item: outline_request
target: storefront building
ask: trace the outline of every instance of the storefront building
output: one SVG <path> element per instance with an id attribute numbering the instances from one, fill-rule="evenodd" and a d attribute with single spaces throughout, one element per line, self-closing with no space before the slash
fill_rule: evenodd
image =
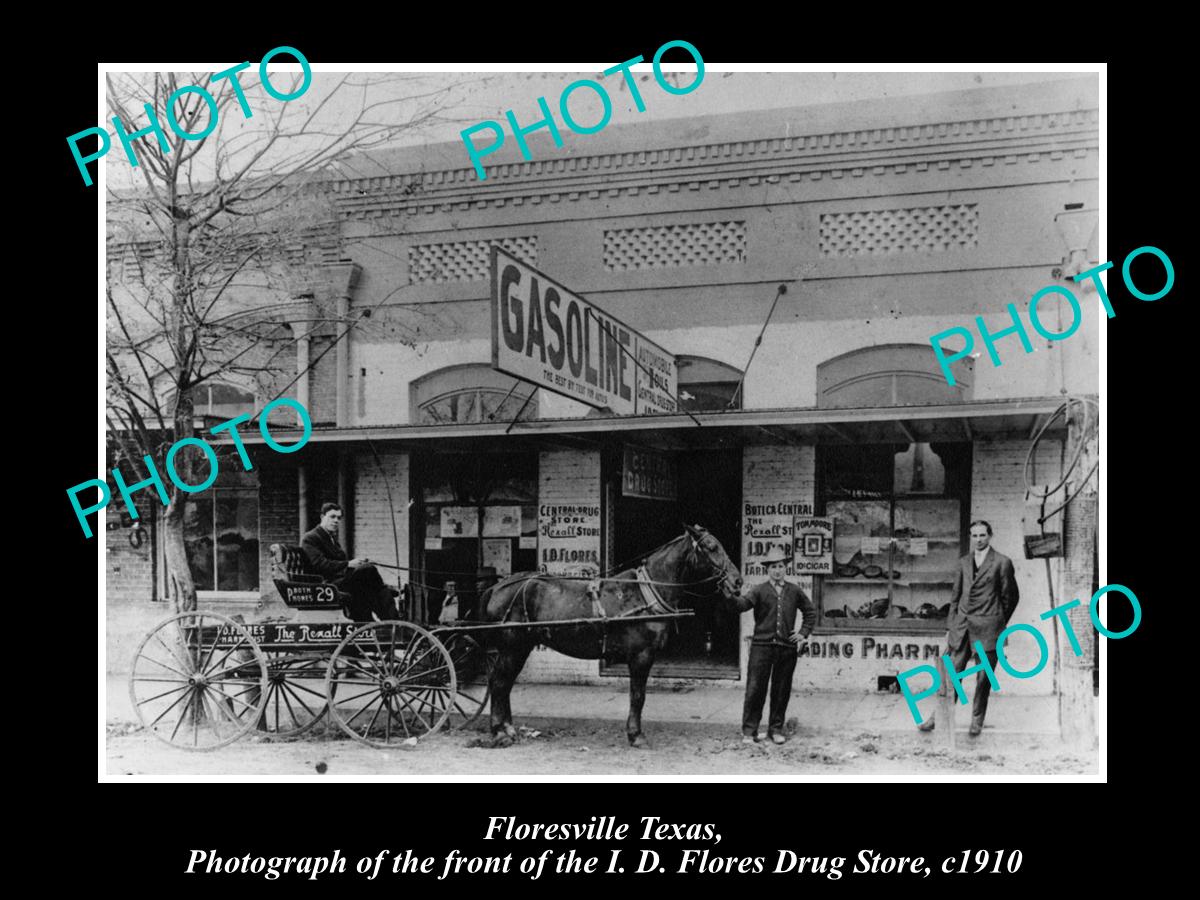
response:
<path id="1" fill-rule="evenodd" d="M 1053 282 L 1069 251 L 1055 214 L 1097 210 L 1099 134 L 1095 79 L 1067 79 L 1008 88 L 656 122 L 611 129 L 560 149 L 532 135 L 533 161 L 497 152 L 480 183 L 458 143 L 356 159 L 326 185 L 340 232 L 305 250 L 324 272 L 307 302 L 355 328 L 297 329 L 297 393 L 317 425 L 307 448 L 293 457 L 258 453 L 256 471 L 217 485 L 193 512 L 201 603 L 253 617 L 286 614 L 271 585 L 268 546 L 296 542 L 331 497 L 346 507 L 344 545 L 353 553 L 408 568 L 420 616 L 436 618 L 446 580 L 467 581 L 480 565 L 505 571 L 608 572 L 681 533 L 683 521 L 712 530 L 750 583 L 766 578 L 760 561 L 775 543 L 831 559 L 831 574 L 806 574 L 798 554 L 789 574 L 813 597 L 819 617 L 796 670 L 794 687 L 856 692 L 893 689 L 897 673 L 940 653 L 951 586 L 972 519 L 991 522 L 996 548 L 1013 558 L 1022 597 L 1013 621 L 1035 622 L 1060 594 L 1061 560 L 1024 559 L 1025 464 L 1032 437 L 1067 396 L 1098 395 L 1100 321 L 1092 307 L 1068 341 L 1038 340 L 1027 355 L 1014 334 L 996 341 L 1002 367 L 983 356 L 956 364 L 956 386 L 947 384 L 930 347 L 929 336 L 980 317 L 995 335 L 1013 323 L 1005 310 Z M 676 357 L 679 410 L 618 417 L 494 369 L 490 257 L 494 245 L 535 268 Z M 697 597 L 651 677 L 743 683 L 752 621 L 718 598 Z M 165 611 L 154 540 L 130 548 L 121 531 L 109 533 L 109 669 L 120 672 L 128 634 Z M 624 675 L 624 665 L 569 658 L 539 647 L 522 679 L 590 684 Z M 1036 483 L 1054 482 L 1063 463 L 1063 431 L 1051 429 L 1032 462 Z M 1011 693 L 1049 693 L 1046 678 L 1005 683 Z M 1031 668 L 1033 647 L 1019 643 L 1010 652 L 1015 667 Z M 214 402 L 254 404 L 231 388 Z M 1085 258 L 1098 259 L 1094 233 Z"/>

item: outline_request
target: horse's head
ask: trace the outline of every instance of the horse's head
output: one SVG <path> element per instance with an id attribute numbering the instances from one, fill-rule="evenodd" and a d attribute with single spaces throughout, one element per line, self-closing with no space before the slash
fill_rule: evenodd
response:
<path id="1" fill-rule="evenodd" d="M 723 595 L 728 599 L 733 599 L 739 596 L 743 581 L 739 571 L 729 558 L 721 544 L 713 535 L 700 525 L 691 526 L 685 525 L 691 545 L 689 553 L 699 564 L 695 567 L 699 572 L 706 568 L 714 578 L 720 576 L 719 584 Z"/>

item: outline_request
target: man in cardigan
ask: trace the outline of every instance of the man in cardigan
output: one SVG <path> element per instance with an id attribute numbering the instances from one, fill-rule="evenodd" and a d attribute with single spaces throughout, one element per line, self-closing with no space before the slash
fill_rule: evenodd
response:
<path id="1" fill-rule="evenodd" d="M 769 683 L 770 695 L 768 735 L 775 744 L 786 743 L 785 720 L 797 658 L 799 639 L 808 637 L 815 623 L 815 611 L 809 599 L 798 586 L 785 580 L 786 556 L 781 548 L 770 552 L 765 560 L 769 580 L 750 589 L 734 602 L 741 611 L 753 609 L 755 622 L 747 673 L 747 683 L 743 714 L 743 743 L 751 744 L 759 740 L 757 732 Z M 797 611 L 803 614 L 797 622 Z"/>
<path id="2" fill-rule="evenodd" d="M 322 505 L 320 524 L 302 536 L 301 545 L 312 570 L 351 595 L 346 614 L 355 621 L 372 621 L 372 612 L 381 619 L 399 618 L 394 599 L 398 592 L 384 584 L 378 571 L 367 558 L 348 559 L 345 551 L 338 542 L 337 533 L 343 512 L 339 504 L 326 502 Z"/>
<path id="3" fill-rule="evenodd" d="M 990 547 L 992 529 L 988 521 L 976 520 L 970 526 L 971 552 L 961 558 L 956 573 L 947 621 L 946 654 L 950 656 L 955 672 L 962 672 L 971 660 L 976 640 L 981 643 L 990 666 L 995 669 L 997 662 L 996 640 L 1007 625 L 1018 603 L 1019 592 L 1011 559 Z M 983 670 L 977 674 L 969 736 L 978 736 L 982 731 L 992 684 Z M 940 660 L 938 666 L 941 677 L 939 697 L 951 688 Z M 933 712 L 917 728 L 922 731 L 930 731 L 936 726 Z"/>

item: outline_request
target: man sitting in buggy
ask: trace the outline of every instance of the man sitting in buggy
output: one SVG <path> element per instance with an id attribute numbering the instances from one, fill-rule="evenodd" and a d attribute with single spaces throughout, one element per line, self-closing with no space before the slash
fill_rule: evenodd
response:
<path id="1" fill-rule="evenodd" d="M 345 551 L 338 542 L 337 535 L 338 525 L 344 513 L 337 503 L 327 502 L 322 505 L 320 524 L 302 536 L 301 547 L 313 571 L 351 596 L 346 613 L 353 621 L 371 621 L 374 615 L 383 620 L 400 618 L 396 603 L 397 590 L 385 585 L 378 571 L 367 558 L 348 559 Z"/>

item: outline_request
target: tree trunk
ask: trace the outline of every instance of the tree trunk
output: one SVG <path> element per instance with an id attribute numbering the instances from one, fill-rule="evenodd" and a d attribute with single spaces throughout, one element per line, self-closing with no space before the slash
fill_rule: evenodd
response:
<path id="1" fill-rule="evenodd" d="M 194 436 L 194 399 L 191 393 L 191 341 L 193 332 L 188 321 L 188 302 L 191 291 L 191 275 L 189 253 L 190 234 L 188 217 L 176 206 L 176 191 L 173 183 L 169 192 L 173 219 L 174 271 L 171 309 L 174 352 L 178 365 L 175 383 L 175 408 L 173 412 L 173 443 Z M 188 560 L 184 532 L 185 513 L 189 495 L 170 480 L 164 463 L 160 473 L 168 485 L 170 501 L 164 517 L 164 544 L 168 574 L 172 588 L 173 601 L 177 612 L 195 610 L 197 603 L 196 588 Z M 177 475 L 184 484 L 197 484 L 200 480 L 195 477 L 197 453 L 190 445 L 175 455 L 173 463 Z"/>
<path id="2" fill-rule="evenodd" d="M 178 491 L 176 496 L 166 510 L 162 532 L 163 536 L 166 564 L 174 611 L 178 612 L 195 610 L 197 603 L 197 597 L 194 579 L 188 562 L 184 534 L 184 513 L 188 495 Z"/>

